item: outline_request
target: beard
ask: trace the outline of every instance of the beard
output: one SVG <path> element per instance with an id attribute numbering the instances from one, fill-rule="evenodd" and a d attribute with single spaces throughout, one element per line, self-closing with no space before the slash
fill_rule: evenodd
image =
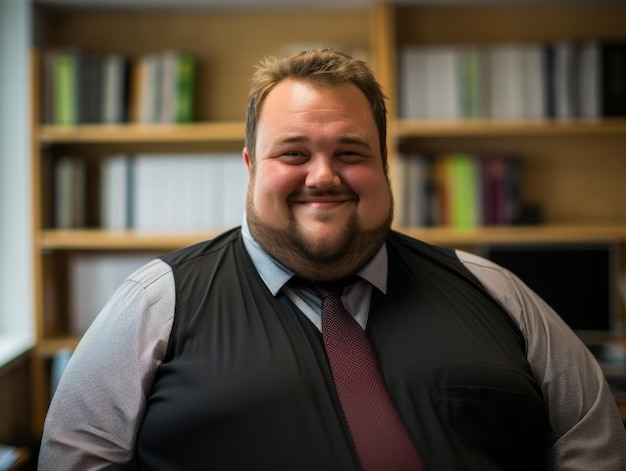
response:
<path id="1" fill-rule="evenodd" d="M 259 245 L 274 258 L 298 274 L 308 271 L 323 274 L 346 276 L 355 272 L 363 266 L 377 253 L 389 234 L 393 217 L 393 200 L 391 200 L 388 217 L 377 227 L 367 230 L 362 228 L 355 213 L 345 220 L 343 226 L 330 238 L 320 239 L 311 234 L 291 215 L 288 220 L 286 229 L 278 229 L 266 223 L 256 210 L 252 197 L 253 191 L 249 191 L 246 204 L 247 221 L 252 235 Z"/>

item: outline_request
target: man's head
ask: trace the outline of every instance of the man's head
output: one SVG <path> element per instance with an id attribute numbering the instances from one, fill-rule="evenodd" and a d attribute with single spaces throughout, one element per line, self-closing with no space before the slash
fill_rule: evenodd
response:
<path id="1" fill-rule="evenodd" d="M 359 88 L 369 102 L 374 120 L 378 129 L 380 140 L 380 150 L 387 173 L 387 148 L 386 144 L 387 130 L 387 114 L 385 96 L 367 64 L 340 52 L 325 49 L 299 52 L 285 58 L 269 57 L 261 61 L 252 79 L 252 84 L 249 94 L 246 118 L 246 146 L 253 162 L 255 157 L 257 125 L 263 105 L 268 94 L 277 84 L 288 78 L 307 81 L 320 87 L 329 87 L 349 83 Z"/>
<path id="2" fill-rule="evenodd" d="M 247 138 L 244 156 L 250 175 L 246 209 L 249 227 L 254 238 L 268 253 L 303 277 L 316 280 L 335 279 L 351 274 L 365 264 L 383 243 L 391 225 L 393 204 L 387 173 L 385 135 L 386 131 L 386 113 L 383 95 L 367 65 L 342 54 L 326 50 L 318 50 L 295 54 L 287 58 L 264 60 L 256 73 L 248 107 Z"/>

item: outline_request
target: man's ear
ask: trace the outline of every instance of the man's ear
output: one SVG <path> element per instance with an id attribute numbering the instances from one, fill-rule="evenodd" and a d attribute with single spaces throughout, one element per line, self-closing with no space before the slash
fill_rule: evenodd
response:
<path id="1" fill-rule="evenodd" d="M 243 152 L 243 158 L 245 163 L 248 170 L 248 174 L 251 175 L 252 165 L 250 157 L 248 151 L 247 147 L 244 147 Z"/>

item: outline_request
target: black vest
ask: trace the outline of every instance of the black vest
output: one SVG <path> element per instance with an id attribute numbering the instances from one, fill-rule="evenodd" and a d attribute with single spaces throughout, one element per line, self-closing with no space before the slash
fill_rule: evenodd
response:
<path id="1" fill-rule="evenodd" d="M 282 292 L 273 298 L 258 275 L 244 247 L 239 228 L 216 239 L 177 251 L 163 258 L 172 268 L 176 287 L 176 311 L 167 355 L 157 372 L 138 439 L 137 454 L 142 470 L 316 470 L 323 471 L 360 469 L 335 392 L 319 331 Z M 526 361 L 524 339 L 506 312 L 486 291 L 450 250 L 434 247 L 393 232 L 388 239 L 389 267 L 388 293 L 383 295 L 374 289 L 367 331 L 377 353 L 388 388 L 422 456 L 428 471 L 474 470 L 541 470 L 550 428 L 541 390 Z"/>

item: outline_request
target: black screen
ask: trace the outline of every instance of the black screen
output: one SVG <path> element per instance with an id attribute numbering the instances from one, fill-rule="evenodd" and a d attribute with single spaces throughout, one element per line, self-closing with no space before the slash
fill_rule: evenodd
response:
<path id="1" fill-rule="evenodd" d="M 586 331 L 611 332 L 615 327 L 615 264 L 615 247 L 610 244 L 553 244 L 549 245 L 526 245 L 504 246 L 496 245 L 486 247 L 482 255 L 513 272 L 555 309 L 571 328 L 577 331 Z"/>

